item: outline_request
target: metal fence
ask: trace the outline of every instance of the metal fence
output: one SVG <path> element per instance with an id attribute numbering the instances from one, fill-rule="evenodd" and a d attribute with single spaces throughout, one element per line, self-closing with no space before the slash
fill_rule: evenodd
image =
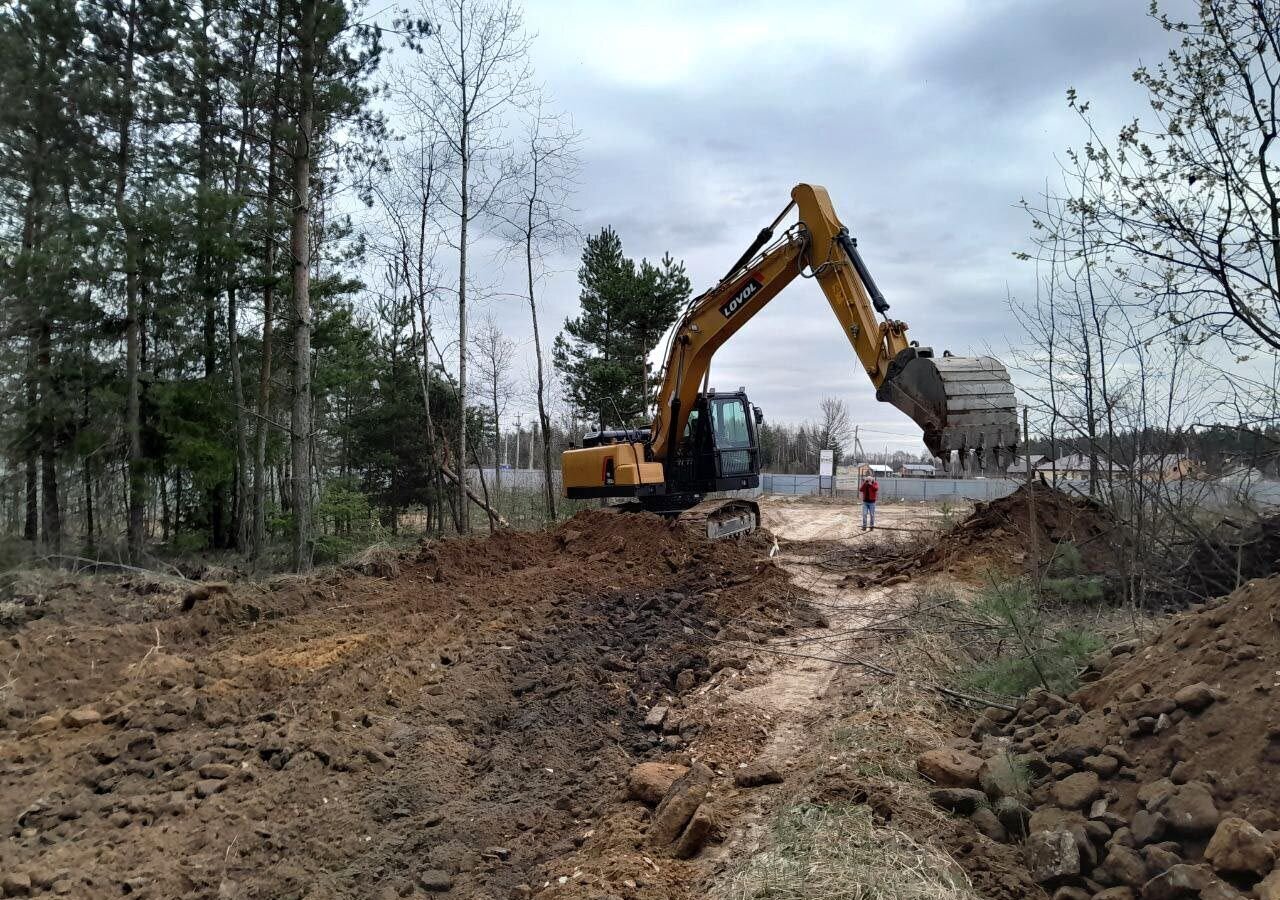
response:
<path id="1" fill-rule="evenodd" d="M 883 500 L 939 501 L 946 500 L 994 500 L 1012 493 L 1021 482 L 1008 479 L 971 479 L 886 477 L 877 479 L 880 487 L 879 497 Z M 795 495 L 818 494 L 831 494 L 832 478 L 813 475 L 797 475 L 762 473 L 761 478 L 762 492 Z M 837 476 L 835 480 L 835 494 L 840 497 L 855 498 L 859 481 L 856 477 Z"/>
<path id="2" fill-rule="evenodd" d="M 881 500 L 930 501 L 990 501 L 1009 495 L 1026 482 L 1021 478 L 917 478 L 885 477 L 879 479 Z M 1260 509 L 1280 508 L 1280 482 L 1265 480 L 1244 484 L 1227 480 L 1203 481 L 1188 479 L 1180 482 L 1154 483 L 1148 488 L 1169 494 L 1170 501 L 1212 508 L 1229 509 L 1238 507 L 1241 503 Z M 815 475 L 761 473 L 760 489 L 741 493 L 750 494 L 816 495 L 832 493 L 832 478 Z M 502 469 L 501 484 L 503 492 L 514 490 L 540 491 L 543 483 L 542 469 Z M 859 480 L 856 476 L 836 476 L 835 481 L 835 496 L 848 499 L 856 499 Z M 1088 493 L 1088 481 L 1059 479 L 1058 487 L 1084 495 Z M 468 478 L 474 489 L 480 490 L 479 471 L 473 468 L 468 470 Z M 483 475 L 490 491 L 495 484 L 493 467 L 485 467 Z M 553 473 L 557 494 L 561 487 L 560 473 Z"/>

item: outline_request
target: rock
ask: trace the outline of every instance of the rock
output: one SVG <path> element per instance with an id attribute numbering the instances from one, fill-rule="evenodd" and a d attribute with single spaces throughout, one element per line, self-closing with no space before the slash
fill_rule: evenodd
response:
<path id="1" fill-rule="evenodd" d="M 783 783 L 784 777 L 772 764 L 761 761 L 757 761 L 738 770 L 735 774 L 735 784 L 740 787 L 748 788 L 771 784 Z"/>
<path id="2" fill-rule="evenodd" d="M 26 873 L 9 872 L 0 877 L 0 895 L 7 897 L 15 897 L 28 896 L 32 889 L 32 879 Z"/>
<path id="3" fill-rule="evenodd" d="M 1092 900 L 1135 900 L 1135 895 L 1133 890 L 1126 886 L 1108 888 L 1093 895 Z"/>
<path id="4" fill-rule="evenodd" d="M 1101 795 L 1102 791 L 1097 773 L 1091 772 L 1078 772 L 1056 783 L 1053 787 L 1053 797 L 1057 806 L 1067 809 L 1081 809 L 1087 807 Z"/>
<path id="5" fill-rule="evenodd" d="M 196 782 L 194 787 L 196 795 L 201 798 L 207 798 L 221 792 L 226 788 L 226 784 L 225 780 L 215 779 L 203 779 Z"/>
<path id="6" fill-rule="evenodd" d="M 992 801 L 1008 796 L 1022 800 L 1026 799 L 1029 780 L 1027 769 L 1019 763 L 1020 757 L 1004 754 L 988 759 L 981 764 L 978 775 L 981 788 Z"/>
<path id="7" fill-rule="evenodd" d="M 916 768 L 919 773 L 940 787 L 976 788 L 979 784 L 979 772 L 983 761 L 970 754 L 948 749 L 934 749 L 921 754 L 916 761 Z"/>
<path id="8" fill-rule="evenodd" d="M 1152 809 L 1166 798 L 1176 787 L 1168 778 L 1163 778 L 1156 781 L 1147 783 L 1138 789 L 1137 796 L 1137 801 L 1147 809 Z"/>
<path id="9" fill-rule="evenodd" d="M 657 762 L 644 762 L 633 767 L 627 775 L 627 790 L 629 798 L 653 805 L 659 803 L 674 783 L 689 770 L 687 766 Z"/>
<path id="10" fill-rule="evenodd" d="M 1220 820 L 1204 853 L 1205 859 L 1221 874 L 1262 876 L 1270 872 L 1275 861 L 1274 851 L 1260 832 L 1245 820 L 1233 816 Z"/>
<path id="11" fill-rule="evenodd" d="M 1183 864 L 1173 867 L 1148 881 L 1143 887 L 1141 893 L 1141 900 L 1191 900 L 1202 896 L 1202 891 L 1218 880 L 1206 866 L 1195 866 Z"/>
<path id="12" fill-rule="evenodd" d="M 675 849 L 675 856 L 682 859 L 692 858 L 698 854 L 715 828 L 715 819 L 714 814 L 709 804 L 703 803 L 698 806 L 678 840 Z"/>
<path id="13" fill-rule="evenodd" d="M 681 692 L 685 692 L 693 688 L 697 682 L 696 675 L 692 670 L 686 669 L 679 672 L 676 678 L 676 689 Z"/>
<path id="14" fill-rule="evenodd" d="M 453 886 L 452 879 L 448 873 L 440 869 L 432 869 L 421 872 L 418 876 L 418 885 L 425 891 L 439 893 L 450 891 Z"/>
<path id="15" fill-rule="evenodd" d="M 1147 864 L 1137 851 L 1120 845 L 1112 845 L 1102 866 L 1115 882 L 1132 887 L 1141 887 L 1148 879 Z"/>
<path id="16" fill-rule="evenodd" d="M 1158 845 L 1154 845 L 1142 848 L 1143 856 L 1147 864 L 1148 876 L 1153 877 L 1183 862 L 1179 855 Z"/>
<path id="17" fill-rule="evenodd" d="M 1103 778 L 1110 778 L 1120 769 L 1120 762 L 1112 756 L 1100 754 L 1094 756 L 1086 757 L 1083 761 L 1083 767 Z"/>
<path id="18" fill-rule="evenodd" d="M 1105 843 L 1112 837 L 1112 831 L 1107 825 L 1100 821 L 1092 819 L 1084 822 L 1081 826 L 1092 842 L 1100 845 Z"/>
<path id="19" fill-rule="evenodd" d="M 1076 766 L 1064 761 L 1054 761 L 1050 767 L 1050 774 L 1056 781 L 1067 777 L 1076 771 Z"/>
<path id="20" fill-rule="evenodd" d="M 975 810 L 971 815 L 970 820 L 978 831 L 990 839 L 999 843 L 1005 843 L 1010 839 L 1007 831 L 995 813 L 989 807 L 983 806 Z"/>
<path id="21" fill-rule="evenodd" d="M 1121 709 L 1122 716 L 1128 721 L 1147 718 L 1156 719 L 1161 715 L 1170 713 L 1178 707 L 1173 699 L 1165 697 L 1151 698 L 1124 705 Z"/>
<path id="22" fill-rule="evenodd" d="M 1167 820 L 1163 814 L 1150 812 L 1146 810 L 1139 810 L 1134 816 L 1130 825 L 1135 845 L 1140 847 L 1160 841 L 1166 832 L 1168 824 Z"/>
<path id="23" fill-rule="evenodd" d="M 1064 886 L 1057 889 L 1052 896 L 1052 900 L 1090 900 L 1090 893 L 1080 888 Z"/>
<path id="24" fill-rule="evenodd" d="M 1093 844 L 1088 833 L 1084 827 L 1083 823 L 1077 823 L 1067 827 L 1076 843 L 1080 858 L 1081 873 L 1089 872 L 1093 870 L 1099 862 L 1097 850 Z"/>
<path id="25" fill-rule="evenodd" d="M 987 796 L 981 791 L 973 789 L 959 788 L 940 788 L 929 791 L 929 798 L 934 805 L 947 811 L 967 816 L 987 803 Z"/>
<path id="26" fill-rule="evenodd" d="M 1083 822 L 1084 818 L 1079 812 L 1065 810 L 1050 805 L 1039 807 L 1029 817 L 1028 832 L 1049 831 Z"/>
<path id="27" fill-rule="evenodd" d="M 1065 827 L 1052 831 L 1033 832 L 1024 844 L 1024 856 L 1029 873 L 1034 880 L 1041 884 L 1081 874 L 1080 855 L 1074 836 Z"/>
<path id="28" fill-rule="evenodd" d="M 707 794 L 712 778 L 712 772 L 705 764 L 695 763 L 690 769 L 674 782 L 655 810 L 649 830 L 649 840 L 654 846 L 663 847 L 673 844 L 680 836 Z"/>
<path id="29" fill-rule="evenodd" d="M 1182 834 L 1210 834 L 1218 824 L 1220 816 L 1209 788 L 1203 783 L 1194 781 L 1175 787 L 1171 793 L 1155 805 L 1155 810 L 1161 812 L 1168 819 L 1170 828 Z"/>
<path id="30" fill-rule="evenodd" d="M 669 711 L 669 706 L 659 704 L 652 707 L 647 713 L 643 723 L 645 728 L 656 730 L 660 729 Z"/>
<path id="31" fill-rule="evenodd" d="M 1258 900 L 1280 900 L 1280 868 L 1271 873 L 1254 887 Z"/>
<path id="32" fill-rule="evenodd" d="M 997 818 L 1008 833 L 1020 839 L 1029 833 L 1029 825 L 1030 811 L 1013 797 L 1004 797 L 993 804 L 993 811 Z"/>
<path id="33" fill-rule="evenodd" d="M 220 780 L 232 777 L 239 771 L 238 767 L 234 765 L 226 763 L 210 763 L 199 767 L 199 775 L 205 779 L 213 779 Z"/>
<path id="34" fill-rule="evenodd" d="M 1190 712 L 1200 712 L 1216 701 L 1217 697 L 1215 692 L 1207 683 L 1199 682 L 1185 687 L 1175 693 L 1173 699 L 1178 706 Z"/>
<path id="35" fill-rule="evenodd" d="M 101 714 L 91 707 L 85 706 L 67 712 L 62 716 L 61 723 L 64 727 L 77 729 L 99 723 L 102 718 Z"/>
<path id="36" fill-rule="evenodd" d="M 31 725 L 29 730 L 31 734 L 42 734 L 50 732 L 56 729 L 59 725 L 60 721 L 58 717 L 51 714 L 38 717 Z"/>

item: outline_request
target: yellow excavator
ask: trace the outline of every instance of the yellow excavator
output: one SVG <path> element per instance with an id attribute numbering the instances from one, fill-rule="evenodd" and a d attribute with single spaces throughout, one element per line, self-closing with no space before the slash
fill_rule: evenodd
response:
<path id="1" fill-rule="evenodd" d="M 714 539 L 753 531 L 759 524 L 759 506 L 752 500 L 732 496 L 706 500 L 709 494 L 759 487 L 758 427 L 764 422 L 760 409 L 751 405 L 743 389 L 719 393 L 704 384 L 714 352 L 798 276 L 816 279 L 877 392 L 877 399 L 894 405 L 922 427 L 925 446 L 954 469 L 1003 472 L 1017 451 L 1017 414 L 1012 384 L 1006 368 L 993 357 L 958 357 L 946 352 L 940 357 L 906 338 L 907 324 L 887 317 L 889 306 L 871 276 L 854 239 L 836 215 L 825 187 L 802 183 L 793 189 L 790 203 L 758 236 L 724 277 L 711 289 L 691 300 L 669 339 L 656 415 L 649 427 L 602 430 L 584 436 L 582 448 L 568 449 L 561 456 L 565 496 L 572 498 L 626 497 L 641 508 L 682 519 Z M 799 218 L 775 240 L 775 231 L 794 208 Z"/>

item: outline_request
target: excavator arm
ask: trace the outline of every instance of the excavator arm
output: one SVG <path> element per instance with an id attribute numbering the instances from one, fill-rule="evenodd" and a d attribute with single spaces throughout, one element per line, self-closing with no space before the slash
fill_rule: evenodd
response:
<path id="1" fill-rule="evenodd" d="M 720 283 L 693 301 L 671 335 L 658 402 L 658 412 L 650 429 L 649 454 L 653 460 L 664 461 L 674 449 L 716 350 L 798 276 L 815 277 L 876 391 L 878 399 L 893 404 L 922 426 L 925 444 L 935 456 L 948 458 L 957 451 L 962 466 L 974 462 L 983 470 L 1001 465 L 1016 450 L 1016 412 L 1011 381 L 1004 367 L 991 357 L 934 359 L 931 349 L 913 346 L 906 337 L 907 325 L 886 316 L 889 306 L 873 280 L 849 232 L 836 215 L 825 187 L 801 183 L 793 189 L 791 203 L 758 237 Z M 775 241 L 774 230 L 794 207 L 799 220 Z"/>

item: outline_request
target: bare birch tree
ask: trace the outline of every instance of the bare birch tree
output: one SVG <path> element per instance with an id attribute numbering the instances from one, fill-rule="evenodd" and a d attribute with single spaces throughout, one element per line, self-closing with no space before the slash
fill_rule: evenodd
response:
<path id="1" fill-rule="evenodd" d="M 510 246 L 523 255 L 535 358 L 535 386 L 544 481 L 544 491 L 547 520 L 554 521 L 556 516 L 554 472 L 551 447 L 551 419 L 548 411 L 547 380 L 539 329 L 537 288 L 545 273 L 545 262 L 551 254 L 562 249 L 577 233 L 569 202 L 579 167 L 578 154 L 581 134 L 573 129 L 565 116 L 545 111 L 545 99 L 540 95 L 534 111 L 526 125 L 511 202 L 508 207 L 504 232 Z"/>
<path id="2" fill-rule="evenodd" d="M 531 75 L 528 60 L 529 39 L 524 30 L 521 12 L 511 0 L 435 0 L 422 11 L 432 29 L 423 54 L 415 60 L 416 72 L 426 88 L 410 87 L 409 98 L 447 149 L 442 175 L 441 203 L 458 228 L 445 231 L 446 239 L 457 251 L 458 382 L 464 408 L 467 392 L 469 250 L 473 241 L 490 226 L 504 189 L 513 174 L 510 143 L 505 135 L 509 116 L 528 94 Z M 461 531 L 469 530 L 466 478 L 460 477 L 457 484 Z M 462 415 L 458 431 L 458 471 L 461 476 L 467 456 L 466 414 Z"/>

